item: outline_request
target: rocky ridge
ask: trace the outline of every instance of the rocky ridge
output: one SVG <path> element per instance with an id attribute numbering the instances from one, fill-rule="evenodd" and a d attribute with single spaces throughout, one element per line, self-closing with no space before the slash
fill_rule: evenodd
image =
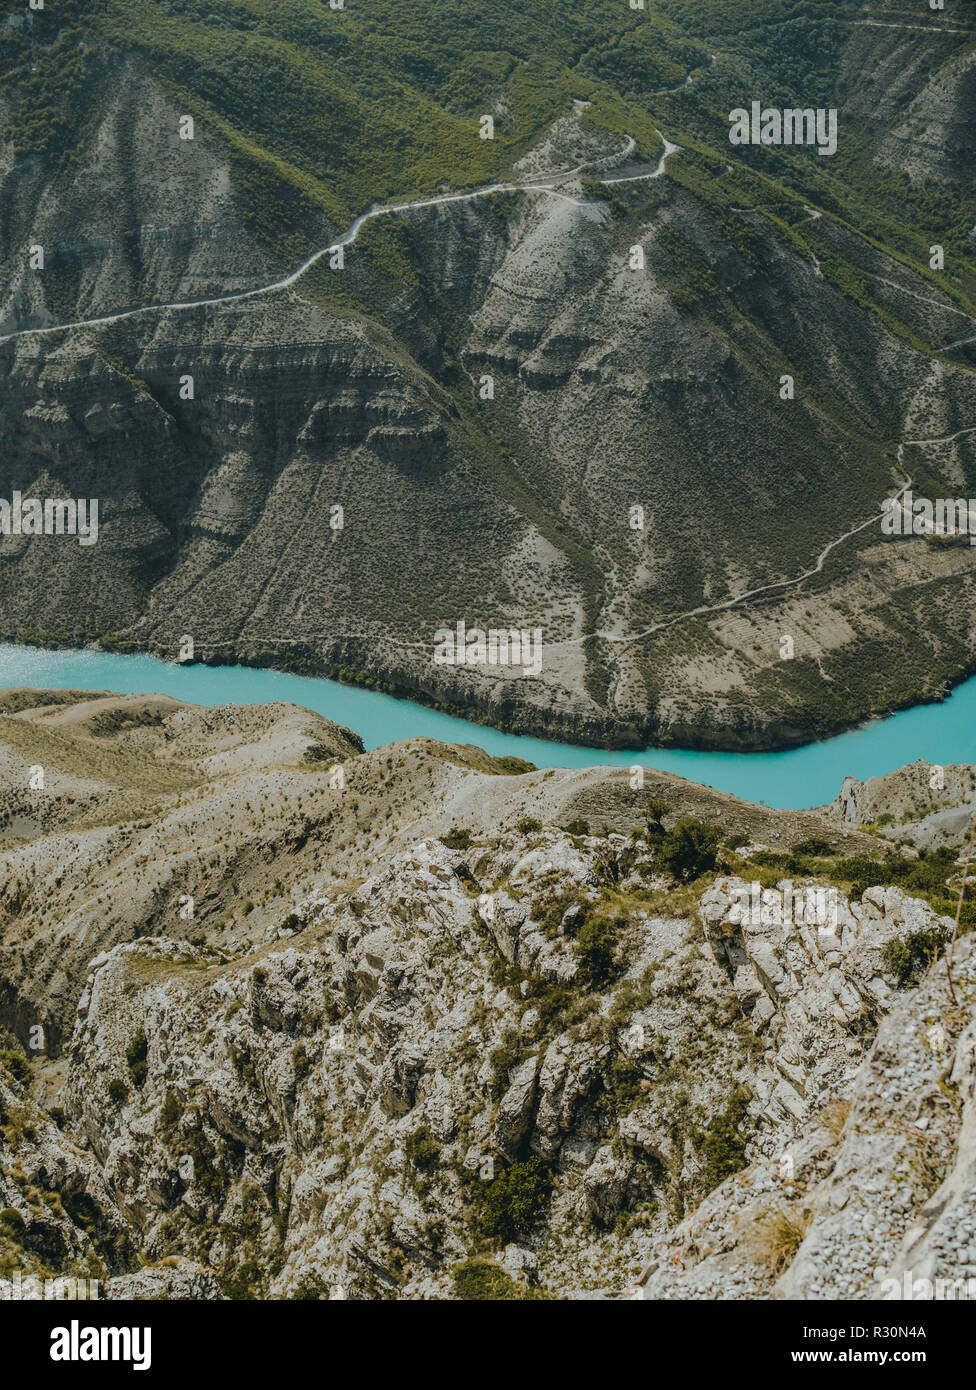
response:
<path id="1" fill-rule="evenodd" d="M 968 944 L 956 956 L 959 1003 L 922 1078 L 886 1058 L 894 1034 L 923 1054 L 942 988 L 938 970 L 911 996 L 899 995 L 883 961 L 885 944 L 932 924 L 931 908 L 889 888 L 844 905 L 834 930 L 743 929 L 729 920 L 730 892 L 745 882 L 720 878 L 691 917 L 662 917 L 640 907 L 622 923 L 613 949 L 624 970 L 588 989 L 593 962 L 578 922 L 590 903 L 608 909 L 607 882 L 618 897 L 655 889 L 650 857 L 622 836 L 582 840 L 552 831 L 463 852 L 424 840 L 343 900 L 312 898 L 272 943 L 238 963 L 182 941 L 152 939 L 116 947 L 92 961 L 66 1064 L 62 1120 L 98 1183 L 83 1185 L 100 1209 L 136 1220 L 143 1255 L 155 1262 L 178 1253 L 219 1272 L 224 1293 L 298 1297 L 450 1297 L 450 1272 L 479 1251 L 522 1287 L 557 1296 L 733 1297 L 818 1296 L 833 1280 L 846 1298 L 871 1295 L 850 1254 L 851 1214 L 832 1237 L 832 1217 L 866 1186 L 856 1118 L 834 1133 L 847 1107 L 874 1118 L 874 1165 L 899 1219 L 879 1228 L 870 1268 L 896 1260 L 898 1239 L 930 1221 L 932 1189 L 941 1179 L 958 1193 L 966 1181 L 954 1095 L 926 1099 L 925 1076 L 934 1081 L 957 1053 L 956 1084 L 969 1086 L 963 1029 L 973 1013 Z M 806 1239 L 782 1284 L 749 1236 L 782 1209 L 802 1211 Z M 913 1126 L 906 1138 L 879 1101 L 878 1081 L 896 1080 Z M 10 1201 L 36 1243 L 27 1200 L 8 1187 Z M 874 1040 L 874 1030 L 894 1006 L 898 1021 Z"/>
<path id="2" fill-rule="evenodd" d="M 969 1279 L 973 987 L 970 937 L 956 943 L 950 998 L 944 958 L 926 966 L 952 922 L 890 881 L 849 892 L 831 864 L 874 865 L 882 879 L 919 866 L 952 877 L 952 859 L 883 859 L 888 844 L 816 813 L 772 811 L 651 770 L 637 792 L 626 770 L 533 771 L 420 739 L 365 754 L 346 731 L 291 705 L 205 710 L 158 697 L 15 691 L 3 696 L 0 741 L 16 812 L 28 762 L 46 767 L 46 801 L 31 793 L 36 832 L 0 845 L 5 884 L 0 939 L 0 1295 L 36 1297 L 35 1279 L 97 1279 L 105 1297 L 409 1298 L 878 1298 L 891 1278 Z M 687 818 L 721 827 L 686 871 L 669 855 Z M 779 866 L 802 842 L 804 870 L 785 880 Z"/>
<path id="3" fill-rule="evenodd" d="M 889 838 L 928 849 L 961 844 L 966 837 L 973 820 L 976 788 L 976 769 L 971 764 L 940 765 L 917 761 L 885 776 L 860 781 L 852 777 L 845 778 L 840 793 L 828 807 L 821 808 L 827 816 L 849 826 L 868 827 Z"/>

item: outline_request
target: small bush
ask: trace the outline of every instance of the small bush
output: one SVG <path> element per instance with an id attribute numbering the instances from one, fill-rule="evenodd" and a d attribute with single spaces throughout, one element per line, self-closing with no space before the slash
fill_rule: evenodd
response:
<path id="1" fill-rule="evenodd" d="M 728 1177 L 742 1169 L 745 1163 L 745 1151 L 749 1137 L 745 1123 L 748 1102 L 742 1095 L 731 1096 L 724 1110 L 709 1121 L 700 1149 L 704 1160 L 703 1177 L 709 1192 Z"/>
<path id="2" fill-rule="evenodd" d="M 403 1144 L 403 1152 L 408 1161 L 419 1171 L 427 1172 L 436 1166 L 440 1156 L 441 1147 L 424 1125 L 405 1137 Z"/>
<path id="3" fill-rule="evenodd" d="M 618 942 L 618 925 L 606 918 L 596 917 L 584 922 L 573 943 L 578 965 L 577 978 L 580 984 L 589 989 L 601 989 L 611 982 L 618 972 L 616 957 Z"/>
<path id="4" fill-rule="evenodd" d="M 544 895 L 532 900 L 531 907 L 532 916 L 544 932 L 551 935 L 557 931 L 567 911 L 571 908 L 576 908 L 575 922 L 577 931 L 590 909 L 590 904 L 584 899 L 580 899 L 575 891 L 565 891 L 551 895 Z"/>
<path id="5" fill-rule="evenodd" d="M 162 1126 L 166 1129 L 173 1129 L 178 1124 L 182 1111 L 180 1102 L 177 1092 L 173 1089 L 168 1089 L 161 1109 L 160 1115 Z"/>
<path id="6" fill-rule="evenodd" d="M 131 1040 L 126 1050 L 126 1059 L 133 1085 L 138 1089 L 144 1084 L 148 1074 L 148 1040 L 144 1030 L 140 1029 Z"/>
<path id="7" fill-rule="evenodd" d="M 545 1299 L 549 1296 L 542 1290 L 528 1288 L 514 1281 L 505 1270 L 488 1260 L 472 1259 L 453 1267 L 451 1274 L 455 1298 L 466 1301 L 521 1301 Z"/>
<path id="8" fill-rule="evenodd" d="M 792 854 L 787 854 L 761 849 L 756 851 L 749 856 L 749 861 L 752 865 L 780 870 L 793 871 L 797 861 Z"/>
<path id="9" fill-rule="evenodd" d="M 516 828 L 519 833 L 527 835 L 538 833 L 542 828 L 542 824 L 538 819 L 531 817 L 525 817 L 516 822 Z"/>
<path id="10" fill-rule="evenodd" d="M 312 1069 L 312 1061 L 303 1042 L 299 1041 L 294 1046 L 292 1050 L 292 1059 L 296 1084 L 305 1079 Z"/>
<path id="11" fill-rule="evenodd" d="M 128 1089 L 124 1081 L 119 1078 L 113 1078 L 108 1085 L 108 1095 L 111 1103 L 120 1105 L 124 1103 L 128 1094 Z"/>
<path id="12" fill-rule="evenodd" d="M 516 1064 L 522 1060 L 524 1053 L 525 1039 L 519 1029 L 508 1025 L 503 1031 L 499 1046 L 492 1051 L 489 1058 L 493 1073 L 490 1088 L 493 1098 L 499 1100 L 507 1088 L 509 1073 Z"/>
<path id="13" fill-rule="evenodd" d="M 582 819 L 574 819 L 563 828 L 568 835 L 581 837 L 589 835 L 589 823 Z"/>
<path id="14" fill-rule="evenodd" d="M 881 952 L 886 970 L 896 976 L 900 988 L 918 982 L 924 972 L 940 955 L 945 945 L 947 937 L 943 929 L 935 928 L 914 932 L 905 937 L 892 940 L 886 943 Z"/>
<path id="15" fill-rule="evenodd" d="M 792 848 L 793 855 L 810 855 L 816 857 L 825 857 L 833 855 L 834 851 L 829 842 L 822 838 L 813 836 L 796 842 Z"/>
<path id="16" fill-rule="evenodd" d="M 0 1064 L 6 1067 L 16 1081 L 23 1086 L 29 1086 L 33 1078 L 33 1073 L 28 1059 L 21 1054 L 8 1050 L 1 1050 L 0 1055 Z"/>
<path id="17" fill-rule="evenodd" d="M 551 1188 L 551 1175 L 549 1167 L 541 1158 L 534 1156 L 523 1162 L 516 1162 L 496 1176 L 485 1188 L 481 1216 L 481 1231 L 487 1237 L 506 1245 L 527 1235 L 549 1196 Z"/>
<path id="18" fill-rule="evenodd" d="M 441 843 L 451 850 L 465 851 L 470 847 L 473 841 L 473 836 L 470 830 L 463 828 L 455 828 L 440 837 Z"/>
<path id="19" fill-rule="evenodd" d="M 63 1197 L 64 1207 L 73 1221 L 91 1235 L 104 1223 L 105 1215 L 98 1203 L 86 1190 L 72 1192 L 66 1192 Z"/>
<path id="20" fill-rule="evenodd" d="M 289 1295 L 291 1301 L 329 1301 L 331 1296 L 331 1286 L 325 1283 L 319 1276 L 312 1274 L 304 1277 Z"/>
<path id="21" fill-rule="evenodd" d="M 655 863 L 669 873 L 680 882 L 689 882 L 714 869 L 721 837 L 719 829 L 694 818 L 686 817 L 679 820 L 660 842 Z"/>
<path id="22" fill-rule="evenodd" d="M 16 1209 L 8 1207 L 0 1211 L 0 1231 L 10 1238 L 20 1241 L 27 1230 L 25 1219 Z"/>
<path id="23" fill-rule="evenodd" d="M 641 1094 L 640 1084 L 643 1079 L 643 1070 L 628 1056 L 621 1054 L 615 1058 L 612 1066 L 613 1082 L 613 1093 L 618 1107 L 622 1109 L 632 1104 Z"/>
<path id="24" fill-rule="evenodd" d="M 645 831 L 648 842 L 657 842 L 664 838 L 666 832 L 663 822 L 663 818 L 670 809 L 666 803 L 658 800 L 648 799 L 645 808 Z"/>

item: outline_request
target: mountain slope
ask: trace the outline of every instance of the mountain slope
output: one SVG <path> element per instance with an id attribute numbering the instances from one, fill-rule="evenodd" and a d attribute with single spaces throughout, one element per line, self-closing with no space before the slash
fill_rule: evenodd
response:
<path id="1" fill-rule="evenodd" d="M 0 1298 L 22 1296 L 27 1278 L 98 1278 L 109 1297 L 367 1299 L 667 1297 L 880 1297 L 879 1272 L 920 1256 L 914 1270 L 944 1278 L 965 1248 L 972 1091 L 972 902 L 964 905 L 950 997 L 945 954 L 959 878 L 952 851 L 914 857 L 816 813 L 774 811 L 659 773 L 637 791 L 623 771 L 534 771 L 464 748 L 416 740 L 363 754 L 343 730 L 293 705 L 203 709 L 160 697 L 18 690 L 3 693 L 0 748 L 13 803 L 0 855 Z M 46 787 L 30 789 L 26 770 L 41 763 Z"/>
<path id="2" fill-rule="evenodd" d="M 697 5 L 563 7 L 438 7 L 438 55 L 423 43 L 428 5 L 234 5 L 152 4 L 137 34 L 124 0 L 39 17 L 31 26 L 7 20 L 0 305 L 0 365 L 5 372 L 0 495 L 99 496 L 103 531 L 90 549 L 52 537 L 0 539 L 3 636 L 144 648 L 172 658 L 188 633 L 200 658 L 278 665 L 377 684 L 490 721 L 596 744 L 669 741 L 746 749 L 802 741 L 945 689 L 973 666 L 971 552 L 919 538 L 884 542 L 870 519 L 909 476 L 920 495 L 965 496 L 972 490 L 975 340 L 971 168 L 973 34 L 943 19 L 907 27 L 898 7 L 823 4 Z M 730 146 L 728 110 L 751 101 L 838 105 L 839 153 Z M 435 631 L 458 623 L 543 630 L 543 669 L 537 674 L 432 664 Z M 222 304 L 170 311 L 160 306 L 256 291 L 286 278 L 372 204 L 546 176 L 549 184 L 390 214 L 365 223 L 338 271 L 324 257 L 286 288 Z M 41 337 L 27 330 L 145 307 L 145 314 Z M 25 266 L 28 245 L 47 248 L 44 272 Z M 477 138 L 482 114 L 496 117 L 496 140 Z M 928 268 L 932 243 L 945 246 L 945 271 Z M 195 140 L 179 139 L 184 114 L 195 115 Z M 796 400 L 781 399 L 782 376 L 794 377 Z M 660 131 L 680 147 L 661 161 Z"/>

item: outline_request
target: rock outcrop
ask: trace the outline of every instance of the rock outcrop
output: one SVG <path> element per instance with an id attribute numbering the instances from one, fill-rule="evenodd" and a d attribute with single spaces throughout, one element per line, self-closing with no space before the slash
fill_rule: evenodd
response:
<path id="1" fill-rule="evenodd" d="M 101 1297 L 442 1299 L 489 1288 L 522 1298 L 881 1298 L 894 1279 L 969 1279 L 972 1187 L 973 946 L 965 934 L 955 947 L 950 995 L 944 957 L 952 921 L 891 882 L 844 892 L 843 864 L 874 863 L 882 880 L 916 861 L 882 859 L 883 844 L 851 831 L 834 834 L 859 857 L 820 859 L 821 875 L 773 882 L 766 845 L 832 832 L 822 817 L 750 807 L 675 778 L 656 778 L 657 829 L 622 772 L 516 772 L 473 750 L 417 743 L 360 753 L 344 731 L 288 706 L 256 707 L 240 717 L 142 697 L 62 698 L 23 691 L 8 696 L 7 746 L 52 754 L 48 830 L 4 852 L 22 887 L 5 901 L 0 1070 L 0 1293 L 6 1298 L 41 1297 L 47 1279 L 97 1280 Z M 687 885 L 665 850 L 669 829 L 688 811 L 708 812 L 753 838 L 732 832 Z M 54 884 L 71 842 L 75 893 L 101 845 L 104 861 L 86 892 L 95 907 L 43 910 L 24 856 Z M 118 823 L 88 827 L 89 802 L 68 775 L 83 760 Z M 145 894 L 163 865 L 174 888 L 163 904 Z M 217 876 L 211 888 L 189 879 L 204 853 Z M 582 812 L 618 825 L 593 833 Z M 289 792 L 275 807 L 256 791 Z"/>
<path id="2" fill-rule="evenodd" d="M 919 760 L 887 775 L 861 781 L 853 777 L 845 778 L 839 794 L 828 807 L 821 808 L 827 816 L 850 826 L 879 828 L 886 837 L 927 850 L 960 845 L 966 837 L 976 812 L 976 770 L 971 764 L 940 765 Z"/>

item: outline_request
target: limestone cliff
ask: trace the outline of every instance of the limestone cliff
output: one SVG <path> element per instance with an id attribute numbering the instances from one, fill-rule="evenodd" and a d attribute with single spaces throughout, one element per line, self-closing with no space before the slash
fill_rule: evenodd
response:
<path id="1" fill-rule="evenodd" d="M 111 1298 L 874 1298 L 894 1279 L 967 1280 L 971 1274 L 973 976 L 968 921 L 947 965 L 953 858 L 891 856 L 883 842 L 814 814 L 770 811 L 655 773 L 638 793 L 616 772 L 537 772 L 422 740 L 363 754 L 340 729 L 290 706 L 204 711 L 159 698 L 8 692 L 0 737 L 13 773 L 27 752 L 51 768 L 49 797 L 32 837 L 10 837 L 3 848 L 2 981 L 6 1048 L 0 1054 L 0 1285 L 4 1297 L 37 1297 L 33 1279 L 96 1279 Z M 83 786 L 71 773 L 81 760 L 98 776 Z"/>

